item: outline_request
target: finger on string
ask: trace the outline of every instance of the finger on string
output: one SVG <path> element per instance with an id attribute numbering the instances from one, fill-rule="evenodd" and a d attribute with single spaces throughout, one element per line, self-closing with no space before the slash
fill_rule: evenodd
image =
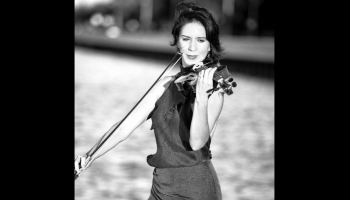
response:
<path id="1" fill-rule="evenodd" d="M 204 79 L 208 79 L 210 77 L 208 76 L 211 69 L 212 68 L 207 68 L 209 69 L 203 70 L 205 71 L 203 77 Z"/>
<path id="2" fill-rule="evenodd" d="M 211 79 L 213 79 L 213 76 L 214 74 L 217 69 L 217 67 L 214 67 L 214 69 L 213 67 L 209 73 L 210 80 Z"/>
<path id="3" fill-rule="evenodd" d="M 204 71 L 205 70 L 201 70 L 199 73 L 200 77 L 203 77 Z"/>
<path id="4" fill-rule="evenodd" d="M 202 81 L 203 76 L 202 78 L 203 74 L 203 70 L 199 72 L 198 75 L 198 79 L 199 81 L 198 82 Z"/>
<path id="5" fill-rule="evenodd" d="M 214 68 L 208 68 L 208 70 L 206 74 L 207 77 L 205 77 L 209 80 L 207 81 L 211 81 L 213 79 L 213 75 L 216 69 Z"/>

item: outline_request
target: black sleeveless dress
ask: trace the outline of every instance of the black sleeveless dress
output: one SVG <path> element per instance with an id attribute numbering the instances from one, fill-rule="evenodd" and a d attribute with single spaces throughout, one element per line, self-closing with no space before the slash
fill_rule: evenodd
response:
<path id="1" fill-rule="evenodd" d="M 173 80 L 163 94 L 156 103 L 154 109 L 147 118 L 152 118 L 152 123 L 151 130 L 154 130 L 157 146 L 157 153 L 147 156 L 147 161 L 149 165 L 155 167 L 153 174 L 153 182 L 150 196 L 148 200 L 177 200 L 181 199 L 204 200 L 221 200 L 221 190 L 217 175 L 211 161 L 210 142 L 210 138 L 204 147 L 196 151 L 192 150 L 189 142 L 191 122 L 193 113 L 191 106 L 195 99 L 195 95 L 189 86 L 184 85 L 185 91 L 178 91 L 177 87 Z"/>

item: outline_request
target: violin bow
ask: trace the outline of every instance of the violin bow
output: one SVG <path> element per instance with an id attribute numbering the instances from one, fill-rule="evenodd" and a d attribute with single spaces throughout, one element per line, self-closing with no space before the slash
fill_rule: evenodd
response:
<path id="1" fill-rule="evenodd" d="M 80 176 L 81 172 L 85 170 L 86 168 L 90 166 L 90 165 L 95 159 L 98 154 L 106 145 L 115 131 L 124 121 L 132 112 L 139 104 L 144 98 L 151 90 L 154 86 L 163 76 L 165 74 L 173 68 L 178 62 L 182 56 L 182 53 L 177 52 L 169 64 L 166 68 L 153 84 L 143 96 L 129 112 L 119 123 L 118 125 L 114 127 L 109 135 L 102 141 L 100 145 L 97 146 L 96 150 L 87 157 L 85 166 L 81 169 L 83 170 L 78 173 L 75 169 L 74 172 L 75 176 L 75 180 Z M 173 65 L 174 60 L 176 60 L 176 61 Z"/>

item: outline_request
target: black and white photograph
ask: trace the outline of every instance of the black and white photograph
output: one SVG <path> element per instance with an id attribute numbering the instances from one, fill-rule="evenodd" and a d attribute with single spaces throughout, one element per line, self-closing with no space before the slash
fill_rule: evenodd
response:
<path id="1" fill-rule="evenodd" d="M 201 200 L 275 200 L 275 32 L 274 27 L 273 0 L 96 0 L 75 0 L 74 9 L 74 173 L 74 200 L 178 200 L 182 199 Z"/>

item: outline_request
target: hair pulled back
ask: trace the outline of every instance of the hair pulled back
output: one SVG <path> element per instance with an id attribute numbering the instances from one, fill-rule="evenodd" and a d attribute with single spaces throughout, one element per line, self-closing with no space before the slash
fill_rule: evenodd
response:
<path id="1" fill-rule="evenodd" d="M 172 30 L 172 33 L 174 41 L 169 45 L 173 46 L 177 45 L 179 37 L 180 32 L 183 26 L 188 23 L 197 22 L 201 23 L 204 27 L 206 32 L 206 39 L 209 41 L 211 48 L 209 55 L 210 58 L 215 60 L 220 59 L 223 51 L 219 39 L 219 27 L 210 12 L 206 9 L 195 4 L 191 2 L 181 2 L 176 5 L 174 23 Z"/>

